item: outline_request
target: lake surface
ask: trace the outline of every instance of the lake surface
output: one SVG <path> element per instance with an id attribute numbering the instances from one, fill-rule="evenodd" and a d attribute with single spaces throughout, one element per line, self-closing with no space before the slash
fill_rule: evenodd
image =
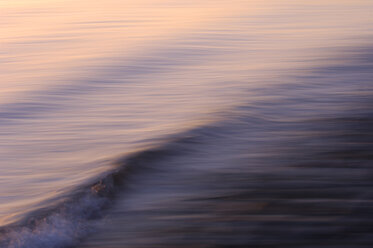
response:
<path id="1" fill-rule="evenodd" d="M 373 202 L 372 166 L 373 4 L 371 0 L 331 0 L 327 1 L 255 0 L 135 0 L 77 1 L 63 0 L 2 0 L 0 7 L 0 248 L 72 247 L 86 248 L 155 247 L 371 247 L 373 240 L 370 233 Z"/>

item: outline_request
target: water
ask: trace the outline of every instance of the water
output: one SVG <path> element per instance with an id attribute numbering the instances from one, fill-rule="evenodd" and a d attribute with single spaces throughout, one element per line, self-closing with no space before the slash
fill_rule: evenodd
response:
<path id="1" fill-rule="evenodd" d="M 372 137 L 373 19 L 373 3 L 369 0 L 344 1 L 236 0 L 206 1 L 112 0 L 101 1 L 16 0 L 0 2 L 0 76 L 0 248 L 69 247 L 87 248 L 112 247 L 371 247 L 373 240 L 370 233 L 372 212 Z"/>

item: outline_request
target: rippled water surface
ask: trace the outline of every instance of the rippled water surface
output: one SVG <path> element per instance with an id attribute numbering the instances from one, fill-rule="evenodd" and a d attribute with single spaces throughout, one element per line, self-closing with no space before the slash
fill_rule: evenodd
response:
<path id="1" fill-rule="evenodd" d="M 253 0 L 135 0 L 77 1 L 63 0 L 1 0 L 0 9 L 0 246 L 9 248 L 64 247 L 278 247 L 330 247 L 371 247 L 373 240 L 367 231 L 373 224 L 363 221 L 371 211 L 372 118 L 371 105 L 373 69 L 373 2 L 369 0 L 331 0 L 327 1 Z M 346 241 L 338 243 L 338 237 L 345 237 Z M 355 202 L 365 205 L 360 209 Z"/>

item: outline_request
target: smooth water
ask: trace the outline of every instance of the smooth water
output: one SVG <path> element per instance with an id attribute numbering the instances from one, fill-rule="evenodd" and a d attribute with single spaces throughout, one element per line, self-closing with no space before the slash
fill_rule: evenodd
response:
<path id="1" fill-rule="evenodd" d="M 202 1 L 146 0 L 66 1 L 52 0 L 1 0 L 0 8 L 0 246 L 5 248 L 68 247 L 280 247 L 330 247 L 345 245 L 370 247 L 373 242 L 368 230 L 373 224 L 362 222 L 370 213 L 371 200 L 372 118 L 371 105 L 373 69 L 373 2 L 369 0 L 292 1 L 288 0 L 206 0 Z M 355 206 L 356 202 L 365 204 L 363 209 Z"/>

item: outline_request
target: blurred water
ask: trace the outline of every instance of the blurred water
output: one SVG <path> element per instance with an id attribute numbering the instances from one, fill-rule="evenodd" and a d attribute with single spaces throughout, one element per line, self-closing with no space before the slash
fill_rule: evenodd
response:
<path id="1" fill-rule="evenodd" d="M 267 211 L 251 213 L 268 205 L 267 200 L 250 202 L 258 196 L 247 193 L 258 187 L 305 187 L 343 181 L 354 186 L 359 180 L 368 185 L 369 180 L 362 176 L 371 173 L 364 169 L 370 162 L 371 129 L 361 127 L 370 126 L 373 50 L 372 46 L 373 4 L 370 0 L 343 1 L 239 0 L 200 1 L 118 0 L 95 1 L 15 0 L 0 2 L 0 76 L 0 224 L 3 228 L 0 244 L 6 247 L 63 247 L 77 244 L 84 237 L 83 247 L 204 246 L 228 245 L 264 247 L 280 241 L 272 235 L 274 241 L 260 242 L 269 238 L 252 226 L 254 215 L 268 215 Z M 347 163 L 348 159 L 320 156 L 346 151 L 357 150 L 361 157 L 353 158 L 359 162 L 356 170 L 325 171 L 312 168 L 319 164 Z M 342 199 L 346 206 L 370 188 L 361 187 L 356 189 L 356 195 Z M 281 193 L 264 190 L 274 202 L 281 202 Z M 290 162 L 300 167 L 311 164 L 311 170 L 282 168 Z M 357 134 L 368 137 L 366 142 L 359 138 L 347 142 L 343 137 Z M 136 168 L 134 175 L 127 178 L 127 167 Z M 284 219 L 282 215 L 272 213 L 265 218 Z M 239 202 L 224 199 L 240 194 Z M 321 208 L 324 214 L 333 212 L 335 208 Z M 95 230 L 100 230 L 94 239 L 88 234 Z M 301 240 L 306 238 L 298 233 L 290 231 Z M 287 202 L 284 208 L 291 210 L 294 206 Z M 279 234 L 288 243 L 288 236 Z M 218 218 L 232 219 L 228 223 Z M 223 211 L 237 213 L 232 216 Z"/>

